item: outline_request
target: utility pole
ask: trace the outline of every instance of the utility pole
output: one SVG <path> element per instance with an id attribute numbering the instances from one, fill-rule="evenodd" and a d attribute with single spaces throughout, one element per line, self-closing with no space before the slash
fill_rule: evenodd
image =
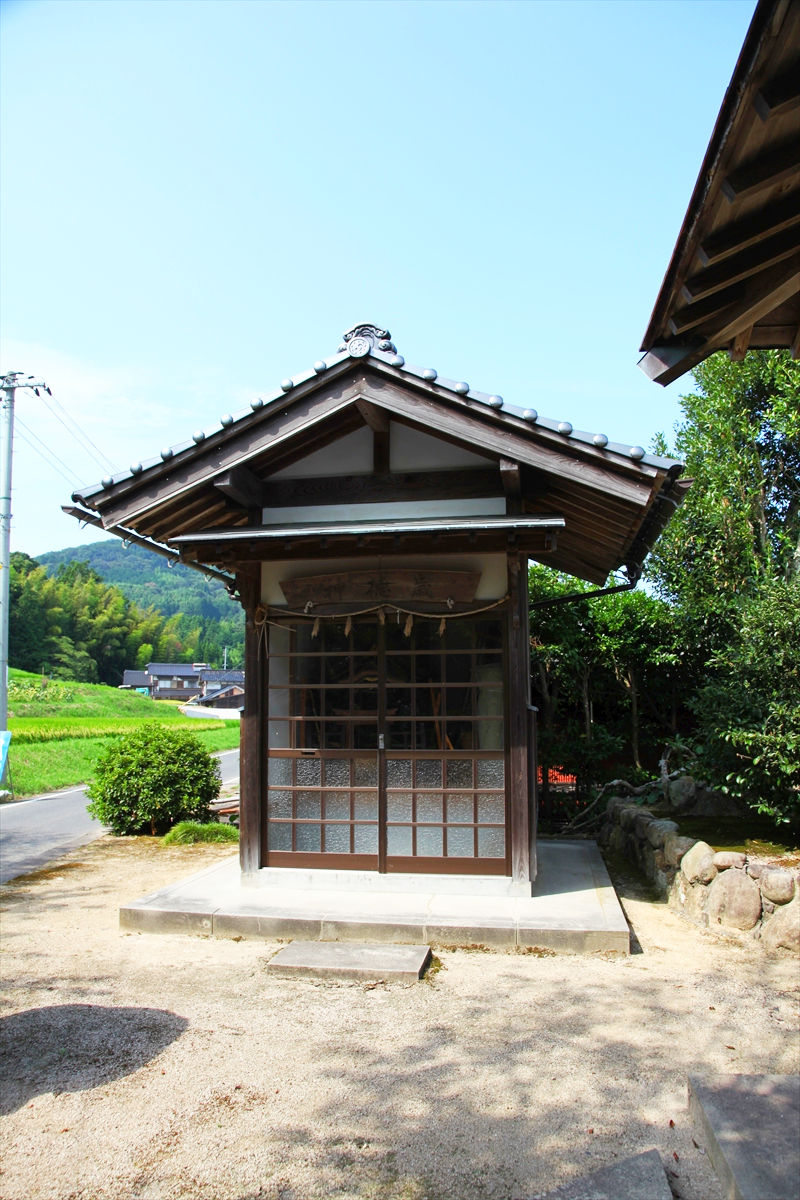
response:
<path id="1" fill-rule="evenodd" d="M 0 407 L 0 732 L 8 732 L 8 663 L 9 641 L 9 595 L 12 467 L 13 455 L 13 431 L 15 396 L 18 389 L 32 389 L 38 396 L 41 389 L 51 394 L 49 387 L 32 376 L 25 377 L 19 372 L 11 372 L 0 376 L 2 399 Z"/>

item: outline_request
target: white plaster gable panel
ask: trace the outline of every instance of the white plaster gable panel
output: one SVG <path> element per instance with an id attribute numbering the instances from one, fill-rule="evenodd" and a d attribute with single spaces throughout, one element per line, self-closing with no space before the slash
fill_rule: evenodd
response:
<path id="1" fill-rule="evenodd" d="M 477 498 L 442 501 L 391 502 L 336 505 L 313 505 L 263 510 L 262 519 L 265 525 L 276 523 L 283 525 L 316 522 L 415 518 L 504 515 L 506 510 L 505 499 L 501 497 L 491 498 Z"/>
<path id="2" fill-rule="evenodd" d="M 489 456 L 484 456 L 467 450 L 438 438 L 397 422 L 390 422 L 390 469 L 397 473 L 437 469 L 453 469 L 470 466 L 487 466 L 487 460 L 496 461 Z"/>
<path id="3" fill-rule="evenodd" d="M 390 559 L 375 558 L 341 559 L 307 559 L 284 561 L 271 561 L 262 563 L 262 579 L 261 599 L 264 604 L 279 606 L 287 603 L 280 585 L 281 580 L 350 571 L 379 570 L 382 565 L 390 565 L 394 568 L 421 568 L 473 571 L 481 574 L 475 597 L 475 603 L 503 598 L 508 589 L 506 554 L 493 554 L 418 556 L 392 555 Z"/>
<path id="4" fill-rule="evenodd" d="M 288 479 L 365 474 L 371 473 L 373 469 L 373 435 L 371 429 L 365 426 L 352 433 L 346 435 L 271 475 L 271 479 Z"/>

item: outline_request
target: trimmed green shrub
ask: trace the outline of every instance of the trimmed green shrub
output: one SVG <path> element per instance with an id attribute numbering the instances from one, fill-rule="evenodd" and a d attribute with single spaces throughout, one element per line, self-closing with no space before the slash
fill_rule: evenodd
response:
<path id="1" fill-rule="evenodd" d="M 195 735 L 154 722 L 148 722 L 135 731 L 119 739 L 97 760 L 94 779 L 87 791 L 90 801 L 88 812 L 109 827 L 116 836 L 149 832 L 154 835 L 164 833 L 175 823 L 185 820 L 209 821 L 209 804 L 219 795 L 220 785 L 219 767 Z"/>
<path id="2" fill-rule="evenodd" d="M 190 821 L 182 821 L 176 824 L 162 839 L 164 845 L 206 843 L 216 843 L 239 842 L 239 830 L 234 826 L 229 824 L 215 823 L 201 823 Z"/>

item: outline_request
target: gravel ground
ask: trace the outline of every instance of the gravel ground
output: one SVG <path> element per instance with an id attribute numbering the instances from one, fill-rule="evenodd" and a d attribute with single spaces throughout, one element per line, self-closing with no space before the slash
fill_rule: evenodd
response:
<path id="1" fill-rule="evenodd" d="M 278 944 L 119 933 L 118 906 L 230 854 L 229 847 L 164 847 L 148 839 L 104 839 L 3 888 L 1 1037 L 5 1062 L 0 1115 L 2 1155 L 1 1200 L 304 1200 L 322 1196 L 366 1200 L 506 1200 L 532 1196 L 654 1145 L 659 1150 L 675 1195 L 683 1200 L 722 1200 L 722 1194 L 686 1116 L 686 1075 L 705 1072 L 784 1073 L 800 1070 L 797 962 L 790 957 L 768 958 L 745 936 L 732 940 L 698 930 L 660 904 L 652 903 L 631 878 L 616 880 L 636 943 L 631 957 L 495 954 L 464 950 L 439 951 L 441 968 L 419 985 L 337 984 L 272 979 L 264 968 Z"/>

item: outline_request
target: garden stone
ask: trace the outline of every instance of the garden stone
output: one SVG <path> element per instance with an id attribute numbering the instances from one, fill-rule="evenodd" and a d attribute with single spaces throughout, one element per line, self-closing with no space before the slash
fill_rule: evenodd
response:
<path id="1" fill-rule="evenodd" d="M 650 828 L 655 822 L 653 815 L 648 810 L 642 810 L 634 821 L 634 831 L 641 841 L 648 838 L 648 833 Z"/>
<path id="2" fill-rule="evenodd" d="M 763 873 L 766 868 L 766 864 L 756 861 L 752 862 L 748 862 L 746 868 L 747 873 L 755 880 L 760 880 Z"/>
<path id="3" fill-rule="evenodd" d="M 666 836 L 664 847 L 664 851 L 667 862 L 670 866 L 678 867 L 683 857 L 691 848 L 695 843 L 694 839 L 671 833 Z"/>
<path id="4" fill-rule="evenodd" d="M 779 905 L 787 904 L 792 901 L 795 893 L 795 881 L 791 872 L 782 868 L 770 868 L 763 871 L 760 878 L 760 884 L 762 895 L 767 899 Z"/>
<path id="5" fill-rule="evenodd" d="M 674 821 L 663 819 L 658 819 L 651 822 L 645 832 L 645 836 L 652 847 L 659 849 L 663 847 L 668 834 L 677 832 L 678 826 Z"/>
<path id="6" fill-rule="evenodd" d="M 681 860 L 681 871 L 689 883 L 697 882 L 707 884 L 714 880 L 717 874 L 717 868 L 713 865 L 714 851 L 708 844 L 702 841 L 697 841 Z"/>
<path id="7" fill-rule="evenodd" d="M 778 907 L 763 929 L 762 934 L 762 944 L 769 950 L 785 949 L 800 954 L 800 894 L 791 903 Z"/>
<path id="8" fill-rule="evenodd" d="M 696 791 L 696 781 L 690 776 L 684 776 L 669 782 L 669 803 L 671 808 L 676 811 L 681 811 L 690 807 L 694 802 Z"/>
<path id="9" fill-rule="evenodd" d="M 762 909 L 761 894 L 757 883 L 750 878 L 743 870 L 725 870 L 715 878 L 708 889 L 707 912 L 711 926 L 716 924 L 745 931 L 753 929 L 760 919 Z"/>
<path id="10" fill-rule="evenodd" d="M 746 856 L 743 852 L 727 851 L 719 851 L 714 854 L 713 863 L 719 870 L 723 870 L 731 868 L 744 868 L 746 861 Z"/>
<path id="11" fill-rule="evenodd" d="M 689 919 L 699 924 L 704 925 L 708 924 L 708 918 L 705 909 L 708 893 L 708 889 L 701 884 L 689 884 L 681 872 L 677 872 L 670 889 L 668 901 L 669 905 L 676 909 Z"/>
<path id="12" fill-rule="evenodd" d="M 623 829 L 630 829 L 634 827 L 637 820 L 640 816 L 644 814 L 649 817 L 653 816 L 648 810 L 634 804 L 631 804 L 620 811 L 619 821 Z"/>

